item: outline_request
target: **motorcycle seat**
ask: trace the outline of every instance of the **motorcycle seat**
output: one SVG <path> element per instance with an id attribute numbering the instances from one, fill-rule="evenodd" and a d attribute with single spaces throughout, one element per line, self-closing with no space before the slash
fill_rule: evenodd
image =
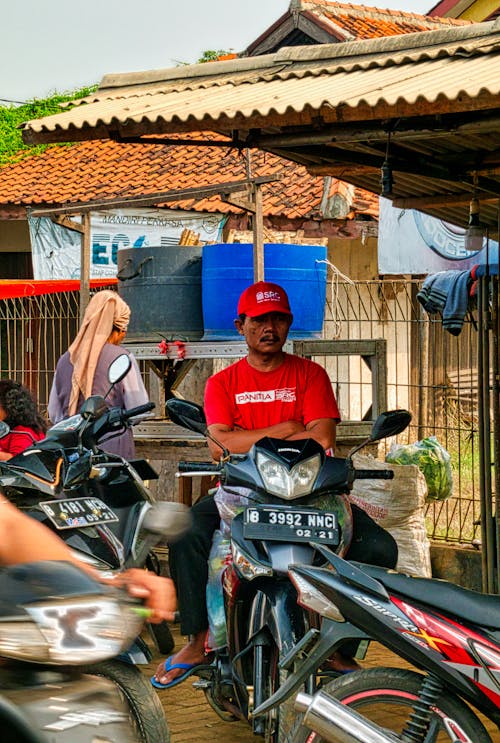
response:
<path id="1" fill-rule="evenodd" d="M 383 584 L 388 590 L 441 611 L 449 616 L 450 614 L 467 622 L 494 630 L 500 630 L 500 595 L 485 594 L 459 586 L 445 580 L 415 577 L 362 563 L 353 563 L 360 569 Z"/>

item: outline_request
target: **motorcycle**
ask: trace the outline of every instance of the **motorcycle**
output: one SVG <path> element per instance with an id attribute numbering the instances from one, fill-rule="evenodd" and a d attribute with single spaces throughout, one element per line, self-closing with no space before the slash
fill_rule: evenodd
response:
<path id="1" fill-rule="evenodd" d="M 329 457 L 315 440 L 290 441 L 267 438 L 259 440 L 247 454 L 230 454 L 217 442 L 223 451 L 221 462 L 179 462 L 178 476 L 197 474 L 217 475 L 230 501 L 232 492 L 237 492 L 228 545 L 231 556 L 220 577 L 220 605 L 225 626 L 225 638 L 216 644 L 213 662 L 194 667 L 188 674 L 201 677 L 193 686 L 203 690 L 210 705 L 225 720 L 243 719 L 250 722 L 254 733 L 279 743 L 286 741 L 296 716 L 292 695 L 281 691 L 290 673 L 288 657 L 295 647 L 317 633 L 318 612 L 305 610 L 297 601 L 297 593 L 288 575 L 289 564 L 315 565 L 320 556 L 319 547 L 328 544 L 341 555 L 347 550 L 352 535 L 352 514 L 347 496 L 356 478 L 392 478 L 392 472 L 376 470 L 355 470 L 351 455 L 366 444 L 400 432 L 408 425 L 411 417 L 407 411 L 393 411 L 381 415 L 373 425 L 371 436 L 344 458 Z M 209 437 L 203 409 L 193 403 L 173 398 L 166 402 L 169 417 L 175 423 Z M 208 603 L 209 619 L 221 614 Z M 241 487 L 246 495 L 238 499 Z M 213 582 L 209 574 L 209 588 Z"/>
<path id="2" fill-rule="evenodd" d="M 143 623 L 142 605 L 125 593 L 101 584 L 70 563 L 50 561 L 21 564 L 0 570 L 0 718 L 3 743 L 93 743 L 106 740 L 110 743 L 138 743 L 142 738 L 130 723 L 130 698 L 121 692 L 125 684 L 118 686 L 103 678 L 96 678 L 93 669 L 95 662 L 108 663 L 109 659 L 126 649 L 139 633 Z M 155 698 L 143 698 L 141 702 L 145 719 L 150 716 L 148 740 L 165 743 L 169 740 L 168 728 Z"/>
<path id="3" fill-rule="evenodd" d="M 481 594 L 442 580 L 418 578 L 364 564 L 346 562 L 323 545 L 319 548 L 328 567 L 290 566 L 290 576 L 297 589 L 300 603 L 311 608 L 322 604 L 324 621 L 315 645 L 304 655 L 298 650 L 295 657 L 301 661 L 302 669 L 290 683 L 296 689 L 300 684 L 300 679 L 337 648 L 341 641 L 353 637 L 377 641 L 421 671 L 379 667 L 360 670 L 338 678 L 309 693 L 298 692 L 295 708 L 300 712 L 292 740 L 296 743 L 318 743 L 323 740 L 335 743 L 435 743 L 494 743 L 474 708 L 500 728 L 500 596 Z"/>
<path id="4" fill-rule="evenodd" d="M 133 419 L 155 407 L 150 403 L 128 410 L 108 406 L 104 397 L 92 396 L 84 402 L 78 414 L 62 421 L 48 430 L 45 438 L 9 460 L 0 463 L 0 486 L 6 497 L 19 508 L 57 533 L 81 560 L 108 575 L 133 567 L 151 566 L 152 549 L 161 538 L 174 542 L 188 527 L 190 522 L 189 512 L 183 505 L 174 503 L 157 503 L 143 481 L 157 475 L 145 460 L 128 461 L 119 456 L 107 453 L 99 448 L 99 443 L 107 437 L 120 433 Z M 147 732 L 154 716 L 159 724 L 164 715 L 160 705 L 156 704 L 154 715 L 148 705 L 157 702 L 157 697 L 136 665 L 149 663 L 153 657 L 146 642 L 139 635 L 118 658 L 93 666 L 92 673 L 104 676 L 118 685 L 129 702 L 144 743 L 156 743 L 157 737 Z M 171 651 L 173 643 L 167 623 L 147 625 L 160 652 Z M 130 358 L 124 353 L 110 365 L 108 378 L 111 386 L 123 379 L 130 367 Z M 0 422 L 0 437 L 9 430 L 5 423 Z"/>

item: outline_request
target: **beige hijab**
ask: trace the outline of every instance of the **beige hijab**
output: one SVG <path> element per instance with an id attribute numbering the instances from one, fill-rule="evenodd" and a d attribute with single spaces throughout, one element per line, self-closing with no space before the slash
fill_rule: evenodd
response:
<path id="1" fill-rule="evenodd" d="M 70 359 L 73 366 L 72 385 L 68 411 L 68 415 L 74 415 L 77 409 L 80 391 L 85 398 L 91 395 L 96 366 L 102 349 L 110 336 L 114 325 L 121 330 L 127 330 L 131 310 L 116 292 L 109 290 L 104 290 L 94 294 L 88 305 L 79 331 L 75 339 L 69 348 Z"/>

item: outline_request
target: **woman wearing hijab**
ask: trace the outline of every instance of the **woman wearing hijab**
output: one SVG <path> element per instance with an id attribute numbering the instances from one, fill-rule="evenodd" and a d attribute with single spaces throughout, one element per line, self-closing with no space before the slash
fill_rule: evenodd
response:
<path id="1" fill-rule="evenodd" d="M 128 409 L 147 403 L 148 397 L 134 356 L 120 346 L 125 337 L 130 315 L 130 308 L 115 291 L 105 290 L 95 294 L 88 304 L 80 330 L 66 353 L 62 355 L 57 364 L 48 406 L 49 419 L 55 423 L 78 412 L 84 400 L 91 395 L 107 395 L 106 401 L 110 407 L 120 407 Z M 128 428 L 120 435 L 103 441 L 100 446 L 107 452 L 117 454 L 127 459 L 133 459 L 135 454 L 132 430 Z M 123 380 L 114 386 L 109 394 L 108 370 L 111 363 L 119 356 L 125 353 L 131 358 L 132 366 Z"/>

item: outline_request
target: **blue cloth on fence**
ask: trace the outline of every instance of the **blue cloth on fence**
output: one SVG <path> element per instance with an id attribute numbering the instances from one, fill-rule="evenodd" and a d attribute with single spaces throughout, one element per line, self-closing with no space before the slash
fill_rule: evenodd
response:
<path id="1" fill-rule="evenodd" d="M 469 290 L 471 282 L 471 275 L 470 270 L 459 271 L 455 270 L 449 270 L 430 275 L 425 280 L 421 289 L 417 294 L 417 298 L 424 308 L 430 314 L 441 313 L 443 326 L 447 331 L 454 335 L 458 335 L 462 329 L 469 302 Z"/>

